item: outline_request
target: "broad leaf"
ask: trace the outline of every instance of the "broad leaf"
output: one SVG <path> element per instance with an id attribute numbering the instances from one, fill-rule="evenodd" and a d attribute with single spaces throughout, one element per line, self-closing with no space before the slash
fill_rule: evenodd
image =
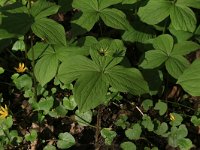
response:
<path id="1" fill-rule="evenodd" d="M 165 114 L 167 110 L 167 104 L 166 103 L 159 100 L 155 105 L 154 109 L 159 111 L 159 115 L 161 116 Z"/>
<path id="2" fill-rule="evenodd" d="M 200 71 L 200 60 L 198 59 L 194 61 L 189 68 L 186 69 L 183 73 L 178 79 L 177 83 L 181 85 L 185 91 L 192 95 L 193 96 L 200 96 L 200 75 L 199 77 Z"/>
<path id="3" fill-rule="evenodd" d="M 33 33 L 34 33 L 39 37 L 45 40 L 50 44 L 55 44 L 66 45 L 65 31 L 63 26 L 54 21 L 50 19 L 44 18 L 40 18 L 42 19 L 37 19 L 33 25 L 31 27 L 33 31 Z"/>
<path id="4" fill-rule="evenodd" d="M 159 36 L 153 40 L 153 47 L 158 50 L 161 50 L 168 55 L 171 53 L 173 46 L 173 38 L 172 36 L 167 34 L 164 34 Z"/>
<path id="5" fill-rule="evenodd" d="M 128 30 L 130 27 L 129 23 L 126 19 L 126 15 L 121 11 L 117 9 L 113 8 L 114 9 L 110 9 L 106 8 L 107 9 L 103 9 L 100 14 L 101 19 L 102 19 L 107 26 L 117 29 Z"/>
<path id="6" fill-rule="evenodd" d="M 38 19 L 46 17 L 51 15 L 56 14 L 59 8 L 60 7 L 52 3 L 48 2 L 45 0 L 40 0 L 34 3 L 33 4 L 30 10 L 31 15 L 34 16 L 35 19 Z"/>
<path id="7" fill-rule="evenodd" d="M 70 133 L 66 132 L 65 133 L 61 133 L 58 135 L 59 139 L 57 142 L 57 147 L 61 149 L 67 149 L 74 145 L 75 143 L 75 139 L 74 138 Z"/>
<path id="8" fill-rule="evenodd" d="M 100 66 L 101 70 L 105 70 L 105 68 L 108 69 L 116 65 L 121 62 L 124 57 L 125 53 L 126 50 L 122 41 L 117 39 L 115 40 L 104 39 L 100 41 L 93 46 L 92 46 L 90 50 L 90 54 L 94 62 L 99 66 Z"/>
<path id="9" fill-rule="evenodd" d="M 185 41 L 175 44 L 172 52 L 171 55 L 185 55 L 197 50 L 200 48 L 200 45 L 194 42 L 190 41 Z"/>
<path id="10" fill-rule="evenodd" d="M 99 14 L 95 11 L 91 11 L 87 12 L 83 13 L 83 14 L 79 19 L 71 21 L 73 22 L 71 23 L 74 23 L 80 26 L 88 31 L 90 31 L 95 24 L 99 19 Z"/>
<path id="11" fill-rule="evenodd" d="M 122 36 L 123 40 L 131 42 L 139 42 L 144 43 L 148 40 L 152 38 L 153 38 L 153 34 L 144 32 L 142 31 L 138 31 L 133 28 L 130 29 L 126 31 L 125 32 Z"/>
<path id="12" fill-rule="evenodd" d="M 36 64 L 34 70 L 35 75 L 37 80 L 39 81 L 42 86 L 43 86 L 51 80 L 56 74 L 57 69 L 58 65 L 58 60 L 56 56 L 56 54 L 52 53 L 53 54 L 46 55 L 41 58 Z"/>
<path id="13" fill-rule="evenodd" d="M 169 28 L 170 33 L 175 36 L 178 42 L 182 41 L 186 41 L 192 37 L 193 35 L 193 33 L 187 31 L 177 30 L 173 29 L 175 28 Z"/>
<path id="14" fill-rule="evenodd" d="M 72 56 L 74 57 L 70 57 L 63 62 L 60 66 L 58 73 L 58 77 L 63 83 L 68 84 L 77 79 L 82 74 L 89 72 L 95 72 L 99 71 L 98 65 L 97 67 L 94 62 L 93 62 L 89 59 L 83 56 Z"/>
<path id="15" fill-rule="evenodd" d="M 198 0 L 177 0 L 176 4 L 181 5 L 182 5 L 195 8 L 200 9 L 200 1 Z"/>
<path id="16" fill-rule="evenodd" d="M 99 9 L 101 10 L 115 4 L 121 3 L 123 1 L 121 0 L 108 0 L 110 1 L 106 0 L 97 0 L 99 3 Z"/>
<path id="17" fill-rule="evenodd" d="M 149 91 L 147 83 L 143 78 L 139 70 L 132 68 L 125 68 L 121 66 L 116 66 L 106 71 L 106 76 L 108 80 L 112 87 L 113 87 L 118 90 L 122 92 L 129 92 L 135 95 L 140 95 L 146 93 L 150 92 Z"/>
<path id="18" fill-rule="evenodd" d="M 143 61 L 140 65 L 142 68 L 147 69 L 152 69 L 158 67 L 165 62 L 168 58 L 168 56 L 163 51 L 159 50 L 152 50 L 145 52 L 145 57 Z"/>
<path id="19" fill-rule="evenodd" d="M 197 21 L 196 20 L 195 14 L 194 13 L 191 9 L 185 6 L 181 5 L 177 5 L 171 9 L 170 12 L 170 16 L 172 25 L 174 29 L 179 30 L 187 31 L 192 32 L 195 30 Z"/>
<path id="20" fill-rule="evenodd" d="M 166 0 L 150 0 L 147 4 L 146 6 L 142 7 L 139 8 L 138 14 L 141 20 L 146 23 L 152 25 L 156 24 L 162 21 L 163 20 L 168 16 L 169 16 L 170 12 L 170 7 L 171 9 L 172 3 L 170 1 Z"/>
<path id="21" fill-rule="evenodd" d="M 169 57 L 169 58 L 165 63 L 166 68 L 169 74 L 176 79 L 178 78 L 189 65 L 189 63 L 187 59 L 182 56 L 178 55 L 180 56 L 175 56 Z"/>
<path id="22" fill-rule="evenodd" d="M 104 75 L 100 72 L 89 72 L 91 73 L 87 73 L 81 76 L 77 81 L 74 88 L 74 92 L 75 100 L 78 105 L 80 112 L 84 112 L 90 109 L 94 108 L 99 105 L 106 101 L 106 94 L 108 89 L 108 85 L 106 82 L 105 75 Z"/>

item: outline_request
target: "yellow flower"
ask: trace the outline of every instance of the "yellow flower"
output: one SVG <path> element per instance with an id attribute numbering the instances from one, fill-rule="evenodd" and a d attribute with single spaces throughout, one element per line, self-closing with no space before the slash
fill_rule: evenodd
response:
<path id="1" fill-rule="evenodd" d="M 8 115 L 8 109 L 6 104 L 5 107 L 5 108 L 1 106 L 0 109 L 0 118 L 2 119 L 3 117 L 3 119 L 7 117 Z"/>
<path id="2" fill-rule="evenodd" d="M 14 68 L 18 73 L 22 73 L 26 71 L 27 69 L 27 68 L 24 63 L 19 63 L 19 64 L 18 68 Z"/>
<path id="3" fill-rule="evenodd" d="M 168 114 L 170 115 L 170 119 L 171 121 L 175 121 L 175 117 L 172 113 Z"/>

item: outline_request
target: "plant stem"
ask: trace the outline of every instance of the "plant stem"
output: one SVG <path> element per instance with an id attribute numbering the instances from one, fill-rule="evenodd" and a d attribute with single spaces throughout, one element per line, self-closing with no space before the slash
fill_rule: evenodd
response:
<path id="1" fill-rule="evenodd" d="M 96 128 L 95 137 L 95 149 L 98 150 L 99 149 L 99 145 L 98 140 L 99 142 L 99 136 L 101 128 L 101 119 L 102 107 L 101 105 L 98 109 L 97 118 Z"/>

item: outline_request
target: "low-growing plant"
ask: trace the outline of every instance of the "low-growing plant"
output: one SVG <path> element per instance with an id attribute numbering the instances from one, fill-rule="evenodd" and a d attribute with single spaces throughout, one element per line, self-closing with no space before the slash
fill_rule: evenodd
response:
<path id="1" fill-rule="evenodd" d="M 200 42 L 200 31 L 199 18 L 200 0 L 194 0 L 72 0 L 0 0 L 0 132 L 0 149 L 42 149 L 47 150 L 79 148 L 86 146 L 86 149 L 120 149 L 129 150 L 140 149 L 151 150 L 175 148 L 182 150 L 187 150 L 200 147 L 198 141 L 200 122 L 199 104 L 200 88 L 200 62 L 199 58 Z"/>

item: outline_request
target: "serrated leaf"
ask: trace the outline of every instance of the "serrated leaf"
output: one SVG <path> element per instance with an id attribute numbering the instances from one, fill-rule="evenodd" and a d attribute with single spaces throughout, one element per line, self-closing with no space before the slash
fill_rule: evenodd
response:
<path id="1" fill-rule="evenodd" d="M 169 57 L 167 61 L 165 63 L 166 68 L 169 74 L 176 79 L 180 76 L 189 65 L 189 61 L 185 58 L 182 56 L 171 56 L 173 57 Z"/>
<path id="2" fill-rule="evenodd" d="M 51 15 L 56 14 L 59 8 L 60 7 L 52 3 L 48 2 L 45 0 L 40 0 L 34 3 L 33 4 L 30 10 L 31 15 L 34 16 L 35 19 L 38 19 L 46 17 Z"/>
<path id="3" fill-rule="evenodd" d="M 172 7 L 171 11 L 170 9 L 170 16 L 172 25 L 174 29 L 179 30 L 187 31 L 192 32 L 196 29 L 196 25 L 197 21 L 194 13 L 191 9 L 183 5 L 175 5 L 175 7 Z"/>
<path id="4" fill-rule="evenodd" d="M 57 142 L 57 147 L 61 149 L 67 149 L 74 145 L 75 143 L 75 139 L 74 138 L 70 133 L 66 132 L 65 133 L 61 133 L 58 135 L 59 139 Z"/>
<path id="5" fill-rule="evenodd" d="M 34 24 L 31 26 L 31 30 L 32 28 L 34 34 L 35 34 L 39 37 L 45 40 L 50 44 L 66 45 L 66 40 L 64 27 L 58 23 L 53 20 L 45 18 L 41 18 L 36 20 L 35 20 Z"/>
<path id="6" fill-rule="evenodd" d="M 159 110 L 159 115 L 161 115 L 161 116 L 165 114 L 167 110 L 167 104 L 159 100 L 155 105 L 154 109 L 157 110 Z"/>
<path id="7" fill-rule="evenodd" d="M 149 89 L 147 83 L 143 78 L 141 73 L 137 69 L 133 68 L 125 68 L 122 66 L 116 66 L 106 71 L 106 76 L 108 80 L 112 87 L 113 87 L 118 90 L 122 92 L 129 92 L 135 95 L 140 95 L 146 93 L 148 93 Z"/>
<path id="8" fill-rule="evenodd" d="M 190 41 L 184 41 L 180 42 L 174 45 L 173 51 L 172 51 L 171 55 L 185 55 L 197 50 L 200 48 L 200 45 L 194 42 Z"/>
<path id="9" fill-rule="evenodd" d="M 194 96 L 200 96 L 200 75 L 199 77 L 200 71 L 200 60 L 198 59 L 196 60 L 184 71 L 182 75 L 180 75 L 178 79 L 177 84 L 180 84 L 183 88 L 185 91 Z"/>
<path id="10" fill-rule="evenodd" d="M 195 125 L 193 126 L 200 126 L 200 118 L 197 118 L 197 116 L 192 116 L 191 118 L 191 122 Z"/>
<path id="11" fill-rule="evenodd" d="M 171 6 L 172 8 L 172 3 L 170 1 L 166 0 L 151 0 L 147 3 L 148 4 L 144 6 L 139 8 L 138 14 L 141 20 L 146 23 L 152 25 L 156 24 L 160 22 L 166 18 L 168 16 L 169 16 Z"/>
<path id="12" fill-rule="evenodd" d="M 46 55 L 41 58 L 36 64 L 34 70 L 35 76 L 38 81 L 39 81 L 42 86 L 43 86 L 47 83 L 52 79 L 53 79 L 56 74 L 58 66 L 58 60 L 55 53 L 51 53 L 53 54 Z"/>
<path id="13" fill-rule="evenodd" d="M 31 77 L 26 74 L 22 75 L 17 77 L 18 78 L 13 79 L 13 83 L 14 82 L 16 87 L 20 90 L 22 89 L 26 91 L 27 90 L 31 89 L 32 85 L 32 81 Z"/>
<path id="14" fill-rule="evenodd" d="M 107 26 L 117 29 L 128 30 L 130 28 L 130 24 L 129 23 L 126 19 L 126 15 L 121 11 L 117 9 L 114 8 L 110 9 L 106 8 L 102 10 L 100 14 L 101 19 L 102 19 Z"/>
<path id="15" fill-rule="evenodd" d="M 38 102 L 37 106 L 38 108 L 36 109 L 40 110 L 43 110 L 45 114 L 47 114 L 53 106 L 54 101 L 53 97 L 49 97 L 45 98 L 47 99 L 43 98 Z"/>
<path id="16" fill-rule="evenodd" d="M 77 81 L 74 88 L 74 94 L 75 100 L 77 104 L 80 111 L 80 112 L 84 112 L 101 104 L 106 100 L 106 94 L 108 89 L 108 85 L 106 82 L 105 75 L 104 75 L 100 72 L 89 72 L 91 73 L 87 73 L 81 76 L 80 77 Z"/>
<path id="17" fill-rule="evenodd" d="M 151 50 L 146 52 L 145 53 L 145 57 L 143 61 L 140 65 L 142 68 L 147 69 L 152 69 L 158 67 L 165 62 L 168 58 L 167 54 L 160 50 Z"/>
<path id="18" fill-rule="evenodd" d="M 144 127 L 145 128 L 149 131 L 153 131 L 154 129 L 154 125 L 150 117 L 151 116 L 149 116 L 145 114 L 142 118 L 142 122 L 141 123 Z"/>

